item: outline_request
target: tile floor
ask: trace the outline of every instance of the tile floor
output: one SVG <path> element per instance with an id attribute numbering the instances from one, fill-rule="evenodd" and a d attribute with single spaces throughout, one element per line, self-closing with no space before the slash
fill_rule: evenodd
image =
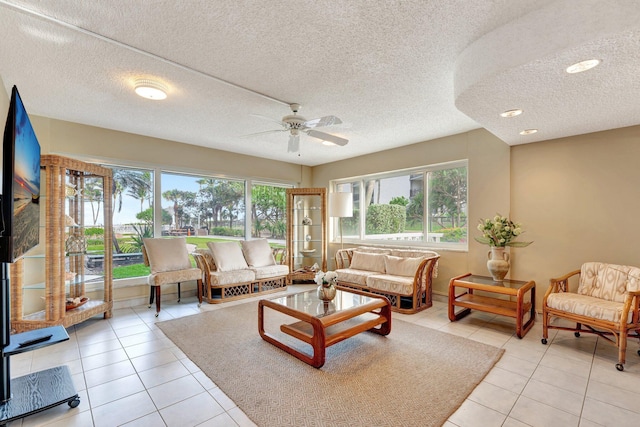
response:
<path id="1" fill-rule="evenodd" d="M 114 317 L 106 321 L 98 317 L 69 328 L 70 341 L 11 357 L 11 375 L 17 376 L 63 364 L 69 366 L 82 403 L 73 409 L 63 405 L 9 424 L 13 427 L 44 426 L 84 427 L 91 426 L 202 426 L 250 426 L 254 425 L 235 404 L 156 328 L 155 322 L 209 310 L 219 309 L 234 303 L 218 305 L 203 304 L 199 310 L 195 298 L 184 298 L 181 304 L 165 300 L 159 319 L 146 305 L 114 310 Z M 589 427 L 610 425 L 619 427 L 640 425 L 640 360 L 637 340 L 630 341 L 624 373 L 615 370 L 616 348 L 593 336 L 574 337 L 572 333 L 553 331 L 546 346 L 540 343 L 541 323 L 537 323 L 522 340 L 513 333 L 514 323 L 509 319 L 476 312 L 455 323 L 448 322 L 446 302 L 436 301 L 433 307 L 415 315 L 394 314 L 395 318 L 504 348 L 506 352 L 484 380 L 447 422 L 444 426 L 528 426 Z M 310 287 L 298 285 L 289 287 L 289 293 Z"/>

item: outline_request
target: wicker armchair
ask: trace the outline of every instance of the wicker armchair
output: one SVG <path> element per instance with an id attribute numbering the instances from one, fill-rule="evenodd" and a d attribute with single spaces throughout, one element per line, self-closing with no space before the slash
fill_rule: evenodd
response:
<path id="1" fill-rule="evenodd" d="M 202 302 L 202 271 L 198 268 L 193 268 L 189 259 L 188 247 L 186 243 L 186 238 L 147 238 L 143 240 L 144 244 L 142 249 L 144 263 L 151 268 L 151 273 L 148 277 L 148 282 L 150 286 L 150 290 L 149 309 L 155 300 L 156 304 L 156 318 L 159 315 L 161 303 L 161 286 L 167 284 L 177 283 L 178 289 L 178 302 L 180 302 L 180 283 L 187 281 L 197 281 L 197 292 L 200 305 Z"/>
<path id="2" fill-rule="evenodd" d="M 593 333 L 618 346 L 618 362 L 615 367 L 620 371 L 624 370 L 625 356 L 628 337 L 640 337 L 640 268 L 594 262 L 584 263 L 581 270 L 573 271 L 561 277 L 552 279 L 543 300 L 543 334 L 542 343 L 547 345 L 548 329 L 573 331 L 575 336 L 579 337 L 581 333 Z M 553 318 L 564 319 L 577 323 L 575 327 L 570 327 L 550 324 Z M 580 278 L 577 291 L 570 291 L 570 278 L 573 284 L 576 278 Z"/>

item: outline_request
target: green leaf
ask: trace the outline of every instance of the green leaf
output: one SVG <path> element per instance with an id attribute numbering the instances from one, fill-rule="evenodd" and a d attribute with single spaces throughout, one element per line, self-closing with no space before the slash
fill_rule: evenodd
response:
<path id="1" fill-rule="evenodd" d="M 516 247 L 525 247 L 529 245 L 534 242 L 522 242 L 512 241 L 508 243 L 507 242 L 507 246 Z"/>

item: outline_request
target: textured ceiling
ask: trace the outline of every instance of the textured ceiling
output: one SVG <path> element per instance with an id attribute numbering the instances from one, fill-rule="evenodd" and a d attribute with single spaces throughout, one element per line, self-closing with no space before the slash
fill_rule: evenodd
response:
<path id="1" fill-rule="evenodd" d="M 308 165 L 316 165 L 484 127 L 511 145 L 625 126 L 640 124 L 640 1 L 586 0 L 414 0 L 380 1 L 360 0 L 178 1 L 0 0 L 0 72 L 7 92 L 17 84 L 29 113 L 48 117 L 235 152 Z M 279 133 L 247 137 L 243 136 L 280 127 L 255 115 L 278 119 L 290 113 L 288 103 L 302 104 L 300 114 L 309 119 L 336 114 L 344 124 L 319 129 L 349 139 L 346 147 L 323 146 L 318 139 L 303 135 L 299 154 L 287 152 L 288 134 Z M 168 87 L 169 97 L 163 101 L 148 101 L 133 94 L 134 79 L 142 77 L 157 79 Z M 593 57 L 603 60 L 601 66 L 576 76 L 563 71 L 570 63 Z M 511 119 L 499 118 L 500 111 L 521 107 L 525 114 Z M 518 132 L 525 128 L 539 128 L 539 133 L 522 137 Z"/>

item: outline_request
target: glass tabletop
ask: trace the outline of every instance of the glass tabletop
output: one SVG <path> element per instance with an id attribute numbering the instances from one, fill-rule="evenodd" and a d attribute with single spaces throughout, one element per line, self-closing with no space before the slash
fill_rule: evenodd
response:
<path id="1" fill-rule="evenodd" d="M 337 290 L 335 298 L 332 301 L 326 302 L 318 298 L 316 289 L 294 294 L 290 294 L 279 298 L 270 299 L 271 302 L 288 307 L 288 308 L 299 311 L 318 318 L 321 318 L 334 313 L 380 301 L 382 299 L 353 293 L 341 290 Z"/>
<path id="2" fill-rule="evenodd" d="M 458 280 L 463 282 L 477 284 L 487 285 L 499 287 L 518 289 L 530 282 L 525 281 L 506 279 L 502 282 L 495 281 L 490 277 L 476 275 L 472 275 L 464 277 Z"/>

